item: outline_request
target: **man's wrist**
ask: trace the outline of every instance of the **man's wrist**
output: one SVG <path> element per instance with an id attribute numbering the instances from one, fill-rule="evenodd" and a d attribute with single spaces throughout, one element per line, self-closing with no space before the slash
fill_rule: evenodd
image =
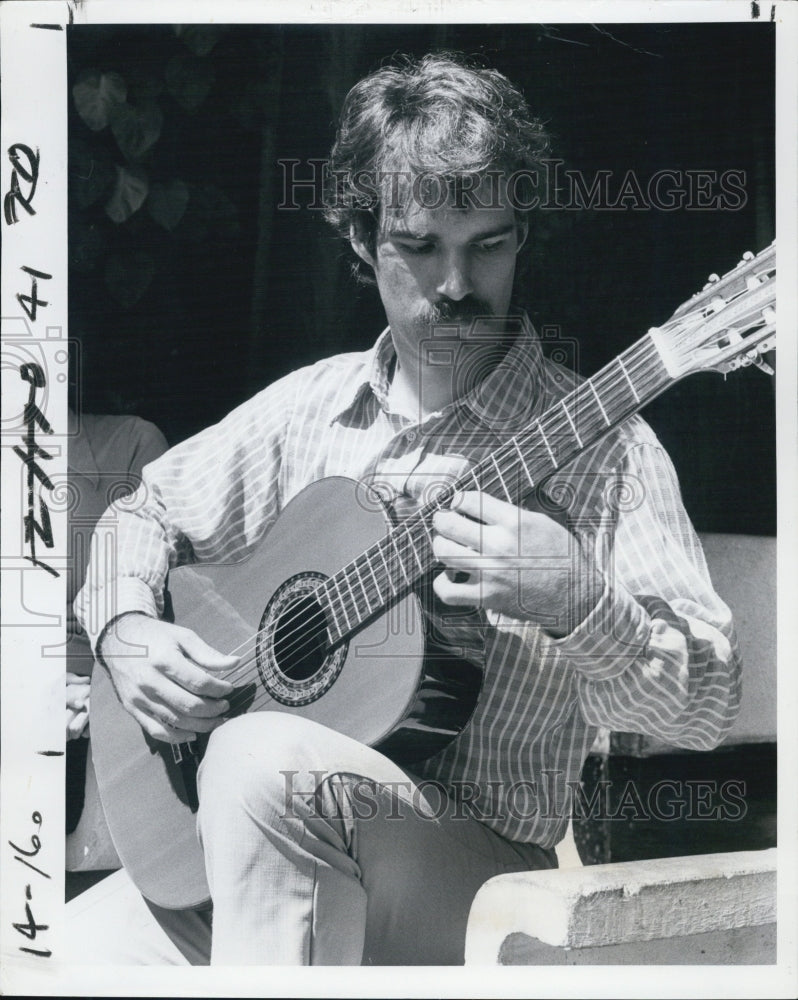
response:
<path id="1" fill-rule="evenodd" d="M 147 619 L 152 617 L 145 612 L 136 609 L 122 612 L 112 617 L 105 625 L 99 635 L 95 648 L 95 656 L 98 662 L 108 670 L 108 665 L 104 656 L 104 645 L 108 637 L 117 631 L 118 625 L 121 620 L 133 616 L 138 616 Z"/>
<path id="2" fill-rule="evenodd" d="M 571 584 L 567 589 L 567 604 L 557 625 L 543 627 L 544 631 L 554 639 L 562 639 L 571 634 L 587 620 L 597 607 L 606 589 L 606 581 L 603 575 L 593 562 L 583 559 L 579 572 L 571 575 Z"/>

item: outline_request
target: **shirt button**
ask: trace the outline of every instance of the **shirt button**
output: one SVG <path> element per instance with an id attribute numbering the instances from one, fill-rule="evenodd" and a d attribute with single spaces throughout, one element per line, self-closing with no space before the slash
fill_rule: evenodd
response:
<path id="1" fill-rule="evenodd" d="M 415 442 L 417 436 L 416 432 L 412 430 L 405 431 L 405 438 L 407 442 L 411 444 Z"/>

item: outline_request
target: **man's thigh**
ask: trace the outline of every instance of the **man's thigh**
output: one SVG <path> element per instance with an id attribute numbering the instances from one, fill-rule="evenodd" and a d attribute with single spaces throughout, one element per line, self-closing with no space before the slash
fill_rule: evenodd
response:
<path id="1" fill-rule="evenodd" d="M 375 784 L 366 777 L 347 775 L 351 793 L 361 802 L 351 843 L 368 903 L 363 963 L 385 965 L 459 964 L 463 963 L 466 926 L 471 905 L 479 888 L 491 877 L 512 872 L 557 866 L 555 854 L 532 845 L 518 845 L 505 840 L 450 799 L 439 784 L 419 780 L 409 773 L 404 786 Z"/>

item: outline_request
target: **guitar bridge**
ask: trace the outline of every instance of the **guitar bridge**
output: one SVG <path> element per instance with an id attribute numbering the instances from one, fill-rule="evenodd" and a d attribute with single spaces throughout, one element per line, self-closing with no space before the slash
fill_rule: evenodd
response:
<path id="1" fill-rule="evenodd" d="M 174 762 L 176 764 L 181 764 L 184 759 L 183 755 L 184 751 L 187 756 L 196 756 L 195 751 L 195 747 L 196 741 L 191 741 L 179 744 L 170 744 L 171 746 Z"/>

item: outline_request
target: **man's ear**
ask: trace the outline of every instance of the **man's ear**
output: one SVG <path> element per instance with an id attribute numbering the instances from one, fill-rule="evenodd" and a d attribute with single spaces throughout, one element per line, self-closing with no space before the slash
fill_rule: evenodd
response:
<path id="1" fill-rule="evenodd" d="M 516 253 L 520 252 L 526 242 L 529 228 L 526 219 L 520 220 L 517 225 L 517 241 Z"/>
<path id="2" fill-rule="evenodd" d="M 353 250 L 361 260 L 373 269 L 375 268 L 375 260 L 365 243 L 359 234 L 357 229 L 354 224 L 350 224 L 349 239 Z"/>

